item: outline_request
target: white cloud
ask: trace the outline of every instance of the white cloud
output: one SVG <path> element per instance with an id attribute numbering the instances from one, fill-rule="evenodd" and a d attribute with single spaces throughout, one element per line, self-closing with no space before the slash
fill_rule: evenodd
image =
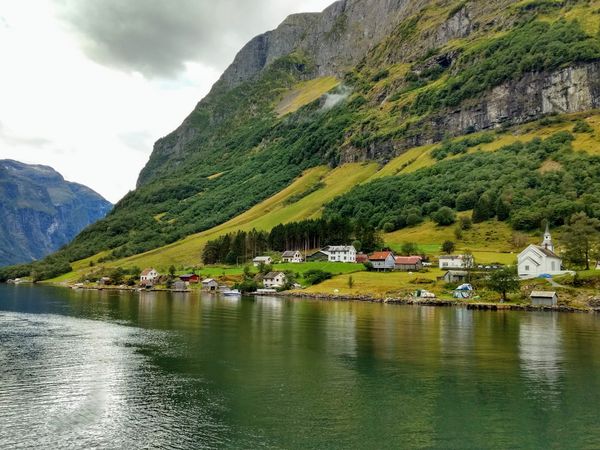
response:
<path id="1" fill-rule="evenodd" d="M 244 8 L 236 12 L 243 18 L 229 21 L 224 17 L 212 30 L 213 35 L 204 42 L 187 42 L 185 37 L 194 38 L 193 33 L 177 39 L 173 46 L 211 46 L 196 54 L 177 53 L 176 70 L 143 75 L 143 66 L 136 70 L 134 59 L 128 68 L 125 54 L 120 61 L 114 59 L 90 58 L 89 49 L 82 43 L 81 32 L 64 25 L 64 10 L 56 9 L 54 1 L 13 0 L 0 4 L 0 53 L 3 57 L 0 88 L 0 158 L 12 158 L 23 162 L 50 165 L 70 180 L 86 184 L 114 202 L 134 187 L 139 172 L 149 157 L 154 141 L 176 128 L 195 105 L 208 91 L 237 50 L 252 36 L 275 26 L 289 13 L 304 10 L 321 10 L 330 1 L 314 0 L 296 3 L 290 1 L 264 0 L 262 4 L 272 12 L 266 19 L 250 15 L 243 32 L 233 29 L 244 17 Z M 202 56 L 208 52 L 223 54 L 219 59 Z M 124 36 L 112 41 L 114 46 L 119 47 Z M 221 36 L 226 36 L 223 49 L 218 48 Z M 81 5 L 100 4 L 104 2 L 77 2 Z M 206 5 L 214 5 L 213 1 L 197 2 Z M 153 55 L 150 47 L 145 54 Z M 145 1 L 137 4 L 142 9 Z"/>

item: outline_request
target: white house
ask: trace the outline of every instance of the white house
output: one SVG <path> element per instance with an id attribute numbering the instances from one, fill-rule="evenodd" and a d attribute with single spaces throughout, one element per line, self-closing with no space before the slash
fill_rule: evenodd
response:
<path id="1" fill-rule="evenodd" d="M 272 264 L 272 258 L 268 256 L 258 256 L 260 257 L 256 257 L 253 259 L 253 263 L 254 267 L 257 267 L 261 265 L 261 264 L 268 265 Z"/>
<path id="2" fill-rule="evenodd" d="M 154 282 L 160 275 L 154 268 L 147 268 L 142 271 L 140 277 L 140 284 L 144 285 L 149 284 L 153 284 Z"/>
<path id="3" fill-rule="evenodd" d="M 369 261 L 372 265 L 374 270 L 383 270 L 383 271 L 395 269 L 395 257 L 393 253 L 389 251 L 384 251 L 380 252 L 376 252 L 369 256 Z"/>
<path id="4" fill-rule="evenodd" d="M 351 246 L 327 246 L 320 251 L 327 255 L 330 262 L 337 262 L 356 263 L 356 256 L 357 252 L 354 246 L 350 245 Z"/>
<path id="5" fill-rule="evenodd" d="M 287 282 L 287 278 L 284 272 L 270 272 L 264 276 L 263 280 L 263 284 L 264 288 L 268 289 L 277 288 L 283 287 Z"/>
<path id="6" fill-rule="evenodd" d="M 282 255 L 282 260 L 283 262 L 294 263 L 301 263 L 304 261 L 304 257 L 300 251 L 284 251 Z"/>
<path id="7" fill-rule="evenodd" d="M 595 268 L 596 270 L 600 270 L 600 261 L 598 261 Z"/>
<path id="8" fill-rule="evenodd" d="M 462 269 L 467 268 L 468 264 L 467 258 L 462 255 L 443 255 L 439 257 L 439 268 L 444 269 Z"/>
<path id="9" fill-rule="evenodd" d="M 544 234 L 542 245 L 530 245 L 518 255 L 518 273 L 521 278 L 534 278 L 543 274 L 554 275 L 558 275 L 564 273 L 562 270 L 562 260 L 558 255 L 554 253 L 554 247 L 548 226 Z"/>

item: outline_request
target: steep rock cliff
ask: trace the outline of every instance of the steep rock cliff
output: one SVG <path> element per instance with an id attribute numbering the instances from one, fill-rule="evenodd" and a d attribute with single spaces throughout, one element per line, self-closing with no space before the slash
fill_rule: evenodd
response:
<path id="1" fill-rule="evenodd" d="M 82 185 L 65 181 L 61 175 L 48 166 L 28 165 L 10 160 L 0 160 L 0 266 L 31 261 L 44 257 L 71 241 L 82 229 L 105 216 L 112 207 L 110 203 L 90 189 Z"/>

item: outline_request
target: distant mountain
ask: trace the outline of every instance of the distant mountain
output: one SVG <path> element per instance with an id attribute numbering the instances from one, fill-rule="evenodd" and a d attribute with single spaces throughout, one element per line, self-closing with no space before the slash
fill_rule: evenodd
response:
<path id="1" fill-rule="evenodd" d="M 88 187 L 75 183 L 65 181 L 63 177 L 51 167 L 39 165 L 29 165 L 11 160 L 0 160 L 0 266 L 33 261 L 43 257 L 55 251 L 72 240 L 82 229 L 102 218 L 111 210 L 112 204 Z"/>

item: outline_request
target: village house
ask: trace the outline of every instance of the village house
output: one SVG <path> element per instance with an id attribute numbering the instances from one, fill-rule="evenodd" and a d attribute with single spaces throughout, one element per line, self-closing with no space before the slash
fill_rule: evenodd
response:
<path id="1" fill-rule="evenodd" d="M 443 255 L 439 257 L 439 269 L 462 269 L 467 268 L 467 262 L 466 258 L 462 255 Z"/>
<path id="2" fill-rule="evenodd" d="M 558 306 L 558 296 L 556 292 L 552 291 L 533 291 L 530 295 L 532 305 L 545 306 Z"/>
<path id="3" fill-rule="evenodd" d="M 423 267 L 422 258 L 419 256 L 395 256 L 395 270 L 406 271 L 420 271 Z"/>
<path id="4" fill-rule="evenodd" d="M 140 277 L 140 285 L 153 285 L 157 280 L 160 276 L 160 274 L 153 268 L 147 268 L 142 271 Z"/>
<path id="5" fill-rule="evenodd" d="M 292 263 L 301 263 L 304 261 L 304 257 L 300 251 L 284 251 L 281 258 L 283 262 Z"/>
<path id="6" fill-rule="evenodd" d="M 600 260 L 599 260 L 596 265 L 595 269 L 598 270 L 600 270 Z"/>
<path id="7" fill-rule="evenodd" d="M 182 275 L 179 277 L 181 281 L 191 284 L 196 284 L 200 282 L 200 278 L 199 275 L 195 274 L 184 274 L 186 275 Z"/>
<path id="8" fill-rule="evenodd" d="M 469 272 L 465 271 L 450 270 L 446 272 L 442 278 L 445 282 L 450 284 L 457 283 L 463 283 L 467 280 L 468 274 L 468 273 Z"/>
<path id="9" fill-rule="evenodd" d="M 279 288 L 284 287 L 287 282 L 287 278 L 284 272 L 270 272 L 263 277 L 263 284 L 264 288 L 268 289 Z"/>
<path id="10" fill-rule="evenodd" d="M 306 257 L 306 261 L 313 261 L 311 262 L 320 261 L 328 261 L 329 259 L 329 255 L 322 251 L 320 250 L 316 252 L 311 254 Z"/>
<path id="11" fill-rule="evenodd" d="M 530 245 L 518 255 L 518 273 L 521 278 L 534 278 L 544 274 L 553 275 L 558 275 L 564 273 L 562 270 L 562 260 L 558 255 L 554 253 L 554 247 L 551 235 L 547 226 L 541 245 Z"/>
<path id="12" fill-rule="evenodd" d="M 327 246 L 321 250 L 324 254 L 328 255 L 328 261 L 334 262 L 356 263 L 356 255 L 357 253 L 355 247 L 351 245 L 349 246 L 345 246 Z"/>
<path id="13" fill-rule="evenodd" d="M 218 282 L 211 278 L 207 278 L 209 279 L 202 280 L 201 285 L 202 283 L 202 290 L 211 292 L 215 292 L 217 291 L 219 287 Z"/>
<path id="14" fill-rule="evenodd" d="M 272 263 L 272 258 L 268 256 L 258 256 L 253 259 L 253 263 L 254 267 L 257 267 L 261 265 L 261 264 L 266 265 L 271 265 Z"/>
<path id="15" fill-rule="evenodd" d="M 375 252 L 369 256 L 369 261 L 372 265 L 374 270 L 383 271 L 388 271 L 394 270 L 395 266 L 395 258 L 394 254 L 390 251 L 383 251 L 381 252 Z"/>

